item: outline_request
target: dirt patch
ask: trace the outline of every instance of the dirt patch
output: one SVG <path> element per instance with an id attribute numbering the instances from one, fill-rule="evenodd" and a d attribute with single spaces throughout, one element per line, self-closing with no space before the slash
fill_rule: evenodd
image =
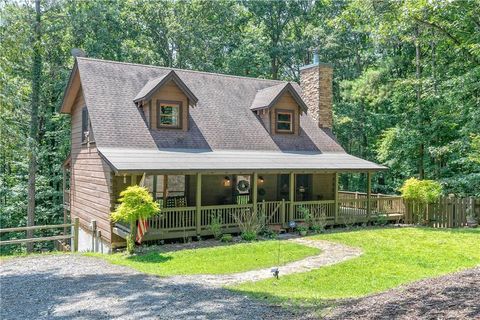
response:
<path id="1" fill-rule="evenodd" d="M 381 293 L 363 298 L 351 300 L 345 300 L 338 302 L 338 306 L 325 314 L 325 319 L 480 319 L 480 267 L 444 276 L 420 281 Z"/>

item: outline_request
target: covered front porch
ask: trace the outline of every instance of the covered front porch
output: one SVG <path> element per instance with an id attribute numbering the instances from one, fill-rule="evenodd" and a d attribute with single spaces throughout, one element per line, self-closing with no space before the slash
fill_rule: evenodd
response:
<path id="1" fill-rule="evenodd" d="M 155 240 L 212 235 L 211 225 L 214 219 L 220 222 L 223 233 L 239 233 L 238 218 L 246 211 L 262 217 L 266 225 L 278 231 L 287 229 L 294 222 L 299 225 L 304 222 L 306 214 L 323 218 L 326 225 L 354 224 L 374 220 L 380 216 L 386 220 L 399 220 L 403 211 L 403 203 L 401 198 L 371 193 L 371 184 L 373 171 L 365 171 L 367 183 L 365 193 L 353 193 L 339 190 L 339 177 L 342 172 L 323 171 L 275 172 L 231 172 L 211 171 L 213 172 L 180 173 L 151 172 L 143 174 L 125 174 L 115 176 L 113 185 L 115 198 L 129 185 L 142 184 L 148 189 L 161 208 L 161 212 L 148 221 L 148 231 L 145 236 L 144 240 Z M 122 228 L 114 227 L 114 233 L 123 236 Z"/>

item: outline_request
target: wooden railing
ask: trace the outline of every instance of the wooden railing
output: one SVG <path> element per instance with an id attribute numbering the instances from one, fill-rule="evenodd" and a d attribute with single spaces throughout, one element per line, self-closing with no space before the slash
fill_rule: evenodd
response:
<path id="1" fill-rule="evenodd" d="M 334 220 L 335 216 L 335 200 L 329 200 L 327 201 L 309 201 L 295 202 L 294 205 L 293 220 L 298 221 L 303 221 L 306 214 L 313 215 L 324 215 L 327 220 Z"/>
<path id="2" fill-rule="evenodd" d="M 6 228 L 0 229 L 0 233 L 20 232 L 34 230 L 41 230 L 63 228 L 74 227 L 73 234 L 67 235 L 60 235 L 44 237 L 29 238 L 8 240 L 0 241 L 0 245 L 6 245 L 26 243 L 47 241 L 62 240 L 71 239 L 71 245 L 74 252 L 78 251 L 79 220 L 78 218 L 75 218 L 73 223 L 53 225 L 46 225 L 36 226 L 22 227 Z"/>
<path id="3" fill-rule="evenodd" d="M 176 208 L 165 208 L 161 209 L 161 214 L 154 216 L 148 220 L 149 227 L 152 228 L 157 229 L 178 230 L 191 229 L 196 227 L 196 219 L 195 221 L 196 207 L 178 207 Z"/>
<path id="4" fill-rule="evenodd" d="M 288 202 L 283 200 L 281 201 L 263 201 L 257 204 L 257 210 L 260 215 L 264 216 L 267 224 L 284 224 L 288 211 Z"/>
<path id="5" fill-rule="evenodd" d="M 214 217 L 219 217 L 222 227 L 226 228 L 233 227 L 237 226 L 236 218 L 240 215 L 242 211 L 247 210 L 253 210 L 253 204 L 238 204 L 236 205 L 231 205 L 209 206 L 205 206 L 201 207 L 201 227 L 207 227 L 211 225 L 211 222 Z"/>

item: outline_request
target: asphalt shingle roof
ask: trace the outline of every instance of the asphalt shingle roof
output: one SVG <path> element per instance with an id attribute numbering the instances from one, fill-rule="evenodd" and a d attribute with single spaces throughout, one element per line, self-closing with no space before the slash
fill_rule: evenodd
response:
<path id="1" fill-rule="evenodd" d="M 285 87 L 289 82 L 226 75 L 101 60 L 79 57 L 77 62 L 80 79 L 98 150 L 130 149 L 161 152 L 167 149 L 190 150 L 195 154 L 196 150 L 211 151 L 222 151 L 243 150 L 255 158 L 255 151 L 286 153 L 299 152 L 346 154 L 330 132 L 320 129 L 315 121 L 307 114 L 301 114 L 299 135 L 271 135 L 266 129 L 260 119 L 251 109 L 258 92 L 265 91 L 270 98 L 277 90 Z M 173 70 L 198 100 L 194 108 L 189 108 L 188 131 L 164 129 L 156 130 L 149 130 L 140 111 L 133 102 L 135 98 L 149 90 Z M 297 93 L 302 92 L 297 83 L 290 84 Z M 336 162 L 333 156 L 330 161 Z M 296 161 L 289 157 L 288 161 Z"/>

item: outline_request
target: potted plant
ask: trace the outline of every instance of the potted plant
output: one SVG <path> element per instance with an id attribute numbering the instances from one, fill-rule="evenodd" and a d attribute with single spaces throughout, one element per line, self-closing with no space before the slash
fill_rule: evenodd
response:
<path id="1" fill-rule="evenodd" d="M 298 225 L 297 230 L 301 236 L 305 236 L 307 235 L 308 227 L 306 226 L 299 226 Z"/>

